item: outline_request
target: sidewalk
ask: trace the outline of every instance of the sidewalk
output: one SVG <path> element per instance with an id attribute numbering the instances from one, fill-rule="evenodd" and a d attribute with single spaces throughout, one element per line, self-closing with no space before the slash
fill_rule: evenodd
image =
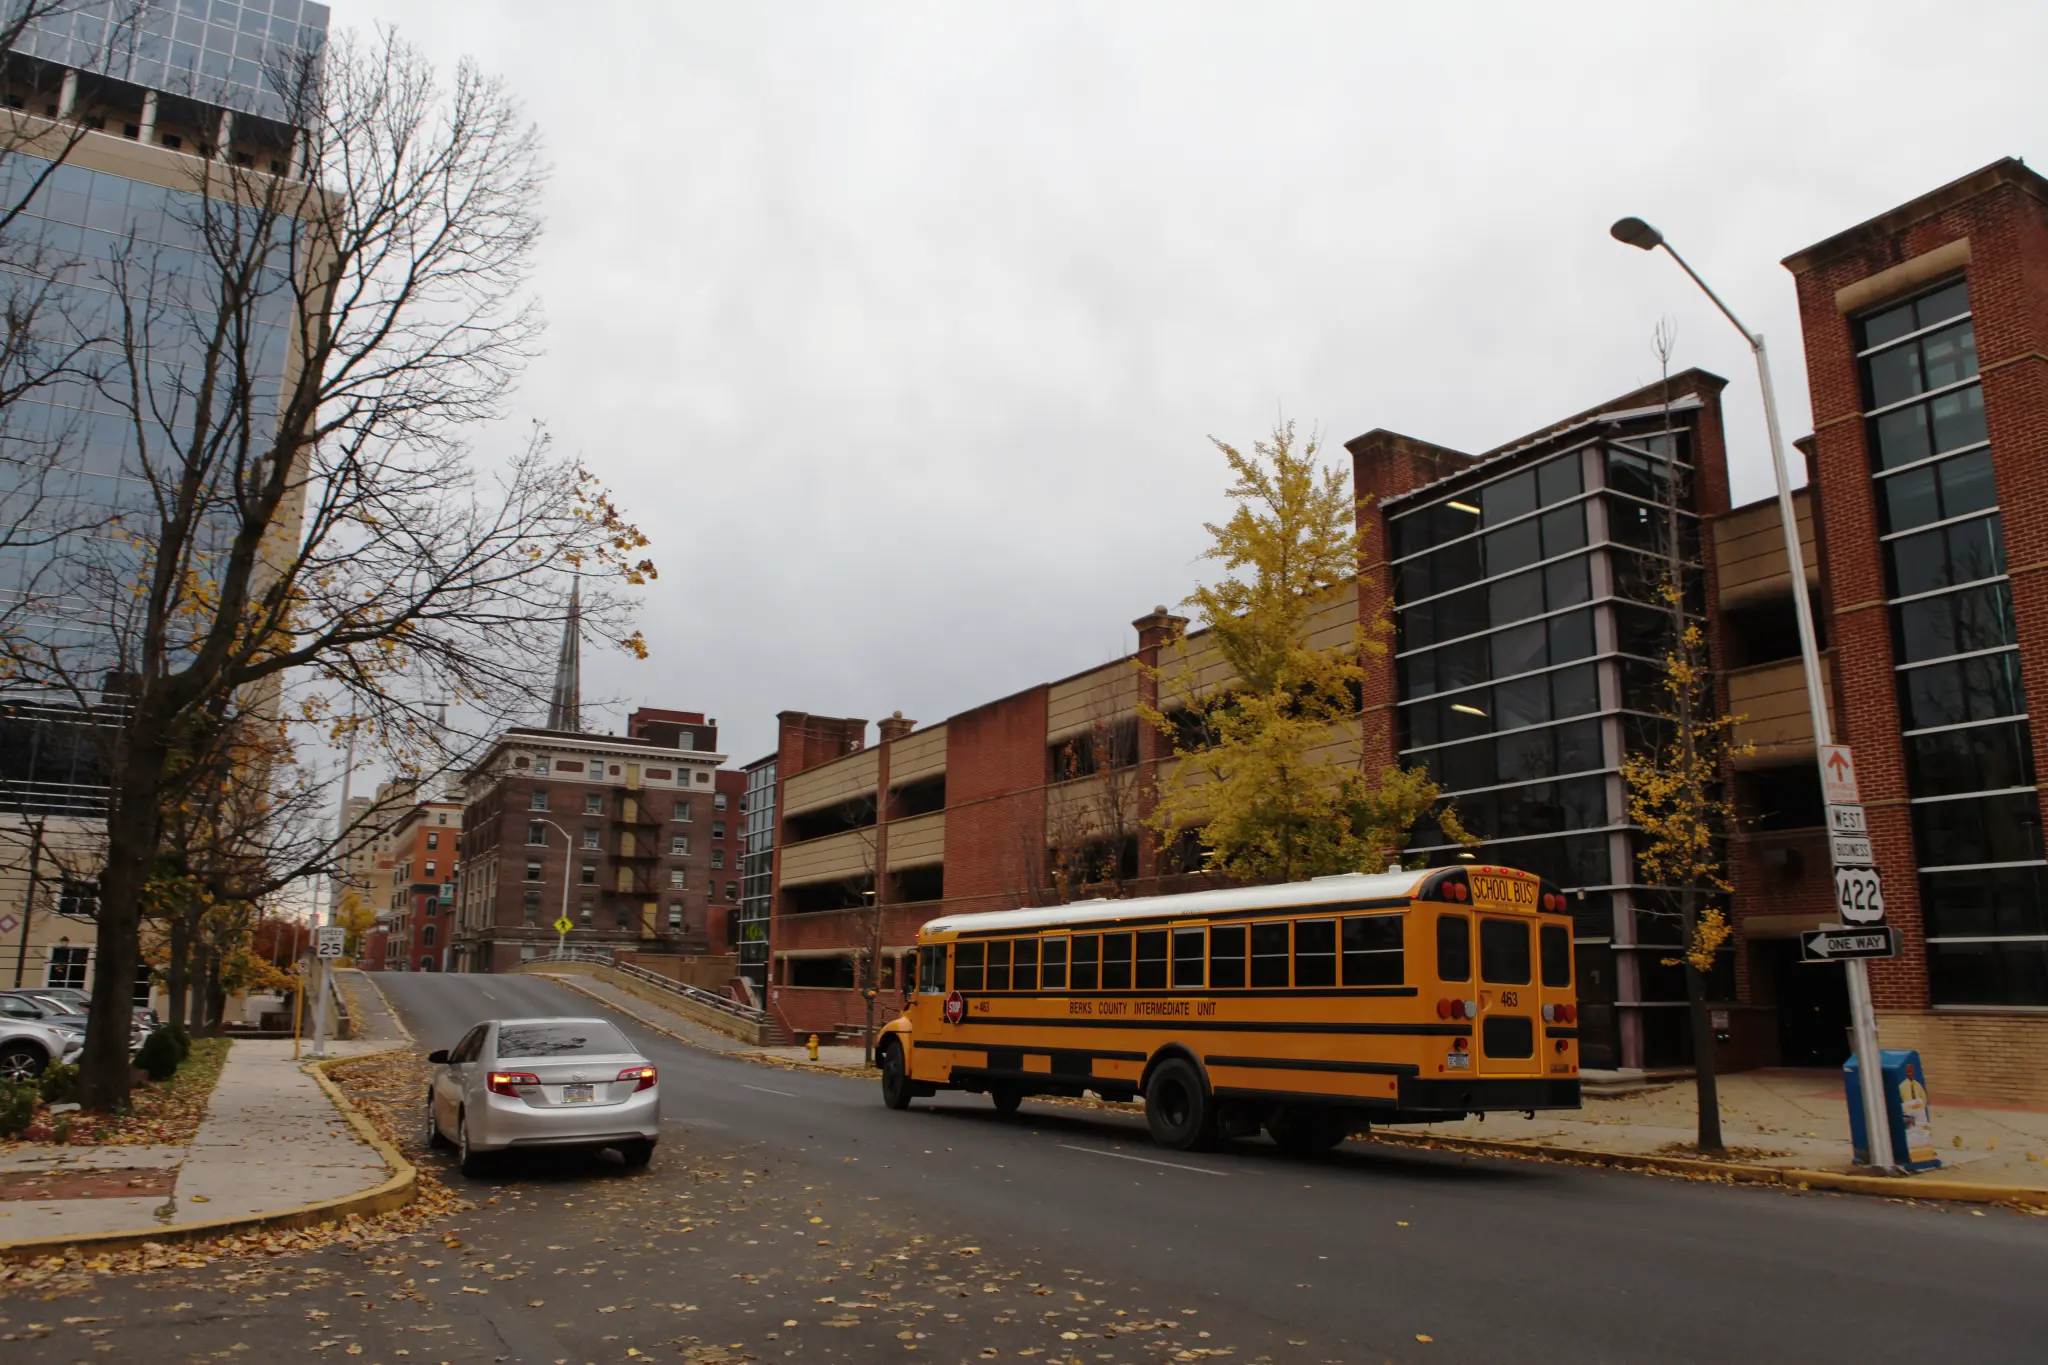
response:
<path id="1" fill-rule="evenodd" d="M 234 1043 L 197 1134 L 189 1145 L 127 1146 L 64 1146 L 27 1143 L 0 1153 L 0 1253 L 11 1243 L 114 1234 L 169 1235 L 188 1225 L 275 1215 L 376 1190 L 393 1172 L 293 1056 L 289 1040 L 239 1040 Z M 382 1043 L 329 1043 L 331 1057 L 381 1051 Z"/>
<path id="2" fill-rule="evenodd" d="M 708 1050 L 766 1060 L 817 1065 L 833 1069 L 861 1071 L 863 1051 L 860 1046 L 820 1045 L 818 1063 L 810 1063 L 806 1046 L 756 1047 L 668 1010 L 643 997 L 623 991 L 593 977 L 578 973 L 531 972 L 527 974 L 549 980 L 600 1001 L 621 1013 L 641 1020 L 690 1044 Z"/>
<path id="3" fill-rule="evenodd" d="M 1724 1140 L 1734 1161 L 1777 1168 L 1846 1173 L 1852 1171 L 1848 1111 L 1838 1070 L 1767 1069 L 1721 1076 L 1718 1083 Z M 1442 1124 L 1374 1126 L 1379 1134 L 1541 1144 L 1591 1153 L 1675 1157 L 1692 1157 L 1697 1114 L 1692 1083 L 1690 1079 L 1614 1098 L 1588 1097 L 1579 1111 L 1538 1112 L 1534 1118 L 1496 1112 L 1485 1119 Z M 1942 1166 L 1919 1177 L 2018 1187 L 2048 1188 L 2048 1110 L 1950 1104 L 1935 1100 L 1931 1119 Z M 1910 1195 L 1913 1177 L 1899 1182 L 1901 1195 Z"/>

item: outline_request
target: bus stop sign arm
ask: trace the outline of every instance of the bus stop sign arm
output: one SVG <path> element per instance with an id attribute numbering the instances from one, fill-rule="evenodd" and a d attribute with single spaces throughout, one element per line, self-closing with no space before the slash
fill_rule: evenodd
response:
<path id="1" fill-rule="evenodd" d="M 1662 247 L 1745 339 L 1752 351 L 1758 371 L 1786 552 L 1817 762 L 1828 752 L 1832 739 L 1816 636 L 1806 586 L 1804 561 L 1766 347 L 1762 334 L 1750 331 L 1704 280 L 1653 226 L 1636 217 L 1623 217 L 1609 229 L 1614 239 L 1648 252 Z M 1856 1055 L 1872 1166 L 1887 1171 L 1895 1170 L 1882 1098 L 1877 1035 L 1866 964 L 1860 960 L 1844 962 L 1851 1004 L 1853 1049 Z"/>

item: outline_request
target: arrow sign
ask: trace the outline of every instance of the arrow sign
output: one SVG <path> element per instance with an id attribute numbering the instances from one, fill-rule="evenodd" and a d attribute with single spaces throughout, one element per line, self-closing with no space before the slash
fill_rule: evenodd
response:
<path id="1" fill-rule="evenodd" d="M 1823 785 L 1824 801 L 1830 805 L 1858 805 L 1860 801 L 1853 758 L 1849 747 L 1841 745 L 1822 745 L 1819 750 L 1819 762 Z"/>
<path id="2" fill-rule="evenodd" d="M 1887 925 L 1873 929 L 1826 928 L 1801 935 L 1802 960 L 1810 962 L 1838 961 L 1854 958 L 1888 958 L 1897 956 L 1896 936 Z"/>

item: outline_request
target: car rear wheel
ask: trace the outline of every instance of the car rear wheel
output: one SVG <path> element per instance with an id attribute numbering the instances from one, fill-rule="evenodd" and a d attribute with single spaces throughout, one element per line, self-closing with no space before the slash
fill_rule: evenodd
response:
<path id="1" fill-rule="evenodd" d="M 440 1128 L 432 1091 L 428 1091 L 426 1112 L 428 1131 L 428 1145 L 430 1149 L 445 1150 L 452 1146 Z"/>
<path id="2" fill-rule="evenodd" d="M 30 1042 L 14 1042 L 0 1048 L 0 1080 L 15 1081 L 29 1080 L 39 1076 L 46 1067 L 49 1059 L 45 1052 Z"/>
<path id="3" fill-rule="evenodd" d="M 1145 1116 L 1154 1142 L 1171 1150 L 1202 1150 L 1214 1145 L 1217 1131 L 1217 1108 L 1195 1066 L 1183 1057 L 1170 1057 L 1156 1067 L 1145 1090 Z"/>
<path id="4" fill-rule="evenodd" d="M 478 1177 L 487 1173 L 490 1156 L 473 1148 L 465 1110 L 458 1118 L 458 1162 L 461 1173 L 468 1177 Z"/>
<path id="5" fill-rule="evenodd" d="M 893 1041 L 886 1041 L 883 1045 L 881 1060 L 881 1075 L 882 1094 L 886 1107 L 895 1110 L 907 1109 L 913 1097 L 913 1087 L 907 1072 L 901 1045 Z"/>
<path id="6" fill-rule="evenodd" d="M 621 1144 L 617 1149 L 625 1165 L 630 1168 L 644 1167 L 650 1163 L 655 1143 L 643 1139 Z"/>

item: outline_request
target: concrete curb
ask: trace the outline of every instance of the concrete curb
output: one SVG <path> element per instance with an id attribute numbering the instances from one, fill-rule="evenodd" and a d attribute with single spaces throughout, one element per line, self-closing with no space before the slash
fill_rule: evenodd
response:
<path id="1" fill-rule="evenodd" d="M 845 1067 L 768 1055 L 743 1045 L 729 1050 L 709 1046 L 667 1027 L 643 1014 L 588 990 L 568 976 L 548 976 L 551 981 L 631 1018 L 643 1025 L 672 1039 L 710 1055 L 729 1057 L 771 1068 L 799 1069 L 824 1074 L 859 1078 L 877 1074 L 873 1068 Z"/>
<path id="2" fill-rule="evenodd" d="M 1885 1197 L 2048 1208 L 2048 1188 L 2010 1186 L 1915 1176 L 1897 1178 L 1703 1159 L 1603 1152 L 1538 1143 L 1373 1131 L 1369 1140 L 1387 1145 L 1501 1156 L 1519 1156 L 1593 1167 L 1710 1178 L 1721 1182 L 1775 1186 L 1796 1190 L 1819 1190 Z"/>
<path id="3" fill-rule="evenodd" d="M 363 1058 L 354 1057 L 307 1063 L 304 1067 L 358 1134 L 382 1158 L 393 1173 L 384 1183 L 353 1195 L 235 1218 L 175 1224 L 147 1231 L 127 1231 L 0 1242 L 0 1261 L 31 1259 L 74 1252 L 90 1253 L 129 1250 L 152 1244 L 165 1245 L 263 1229 L 292 1229 L 391 1211 L 410 1203 L 417 1193 L 417 1171 L 346 1098 L 325 1072 L 326 1067 Z"/>

